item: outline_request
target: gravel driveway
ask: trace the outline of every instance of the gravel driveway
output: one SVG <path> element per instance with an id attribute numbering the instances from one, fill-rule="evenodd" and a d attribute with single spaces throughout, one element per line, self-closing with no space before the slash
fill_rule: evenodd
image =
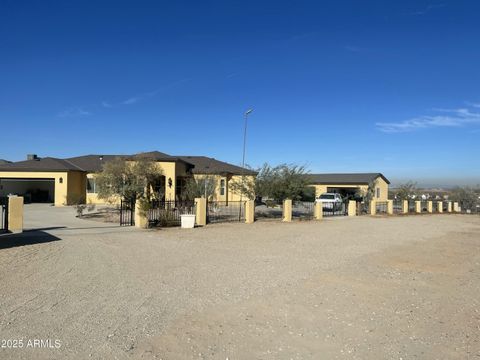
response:
<path id="1" fill-rule="evenodd" d="M 220 224 L 197 229 L 135 230 L 75 219 L 64 228 L 61 223 L 44 230 L 0 238 L 0 333 L 2 339 L 23 339 L 24 345 L 22 349 L 0 348 L 0 359 L 151 359 L 357 359 L 414 358 L 463 359 L 480 357 L 479 329 L 480 259 L 480 217 L 456 215 L 426 215 L 389 218 L 346 218 L 294 223 L 260 222 L 253 224 Z M 52 348 L 26 348 L 25 343 L 33 339 L 51 340 Z M 33 217 L 27 220 L 32 228 L 37 224 Z"/>

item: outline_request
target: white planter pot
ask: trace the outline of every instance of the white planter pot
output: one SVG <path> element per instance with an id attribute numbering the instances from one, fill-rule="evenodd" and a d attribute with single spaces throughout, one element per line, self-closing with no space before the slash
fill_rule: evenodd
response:
<path id="1" fill-rule="evenodd" d="M 180 215 L 181 219 L 181 228 L 194 228 L 195 224 L 195 215 L 193 214 L 187 214 L 183 215 Z"/>

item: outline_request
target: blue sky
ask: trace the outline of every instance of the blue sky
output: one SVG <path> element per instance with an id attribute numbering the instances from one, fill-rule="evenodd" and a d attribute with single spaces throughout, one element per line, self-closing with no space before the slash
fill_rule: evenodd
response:
<path id="1" fill-rule="evenodd" d="M 0 10 L 0 158 L 22 160 L 28 152 L 44 156 L 65 157 L 91 153 L 110 154 L 157 150 L 172 154 L 206 155 L 238 164 L 242 156 L 243 111 L 254 108 L 249 120 L 246 162 L 254 167 L 266 162 L 274 164 L 284 162 L 305 164 L 314 172 L 349 172 L 380 171 L 392 179 L 444 183 L 480 183 L 480 48 L 479 1 L 245 1 L 1 1 Z"/>

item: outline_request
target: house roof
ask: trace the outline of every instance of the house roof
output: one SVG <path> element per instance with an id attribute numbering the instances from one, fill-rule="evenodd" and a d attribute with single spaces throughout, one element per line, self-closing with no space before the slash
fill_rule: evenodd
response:
<path id="1" fill-rule="evenodd" d="M 228 163 L 204 156 L 177 156 L 186 162 L 190 163 L 194 165 L 192 172 L 195 174 L 219 174 L 221 173 L 237 175 L 257 175 L 257 172 Z"/>
<path id="2" fill-rule="evenodd" d="M 176 157 L 157 151 L 151 151 L 149 152 L 143 152 L 135 154 L 128 156 L 126 156 L 127 159 L 131 159 L 140 158 L 152 160 L 157 161 L 173 161 L 180 160 Z"/>
<path id="3" fill-rule="evenodd" d="M 82 169 L 87 172 L 97 172 L 102 170 L 105 163 L 116 158 L 126 156 L 124 155 L 95 155 L 91 155 L 79 156 L 66 159 L 66 160 Z"/>
<path id="4" fill-rule="evenodd" d="M 383 174 L 379 173 L 340 173 L 336 174 L 307 174 L 310 184 L 328 184 L 349 185 L 353 185 L 357 184 L 368 185 L 379 177 L 380 177 L 390 185 L 390 182 Z"/>
<path id="5" fill-rule="evenodd" d="M 40 158 L 12 163 L 0 164 L 0 171 L 73 171 L 98 172 L 102 170 L 105 163 L 116 158 L 121 158 L 131 160 L 142 158 L 146 158 L 156 161 L 175 162 L 179 161 L 185 163 L 190 167 L 193 167 L 192 172 L 196 174 L 222 174 L 220 173 L 239 175 L 256 175 L 256 172 L 237 166 L 211 158 L 203 156 L 173 156 L 157 151 L 153 151 L 129 155 L 103 155 L 93 154 L 62 159 L 48 157 L 44 158 Z"/>
<path id="6" fill-rule="evenodd" d="M 5 164 L 0 165 L 0 171 L 84 171 L 83 169 L 72 163 L 67 160 L 49 157 L 44 158 L 40 158 L 34 159 Z"/>
<path id="7" fill-rule="evenodd" d="M 88 172 L 97 172 L 102 170 L 105 163 L 112 160 L 116 158 L 122 158 L 128 160 L 133 160 L 141 158 L 144 158 L 156 161 L 160 161 L 173 162 L 179 160 L 178 158 L 169 155 L 161 152 L 155 151 L 146 152 L 130 155 L 106 155 L 94 154 L 88 155 L 69 158 L 67 160 Z"/>
<path id="8" fill-rule="evenodd" d="M 0 159 L 0 165 L 11 163 L 10 161 L 4 159 Z"/>

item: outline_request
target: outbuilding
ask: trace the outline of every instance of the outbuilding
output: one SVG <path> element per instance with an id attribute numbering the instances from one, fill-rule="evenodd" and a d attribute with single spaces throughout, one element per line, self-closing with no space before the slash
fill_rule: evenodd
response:
<path id="1" fill-rule="evenodd" d="M 353 197 L 364 194 L 368 191 L 369 187 L 374 190 L 374 198 L 378 201 L 384 201 L 388 200 L 388 187 L 390 182 L 382 173 L 338 173 L 336 174 L 309 174 L 308 177 L 309 185 L 315 188 L 315 196 L 317 197 L 324 193 L 338 193 L 342 195 L 342 197 Z"/>

